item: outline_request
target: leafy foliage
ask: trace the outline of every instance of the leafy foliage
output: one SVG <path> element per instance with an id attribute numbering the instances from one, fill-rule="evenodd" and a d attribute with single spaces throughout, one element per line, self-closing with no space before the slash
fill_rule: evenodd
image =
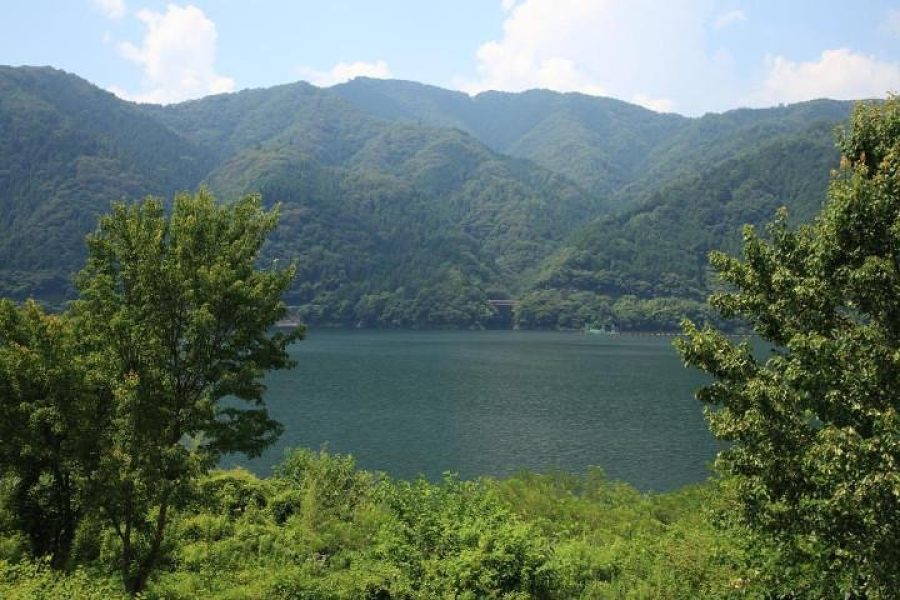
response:
<path id="1" fill-rule="evenodd" d="M 608 481 L 597 468 L 583 475 L 524 473 L 507 479 L 463 481 L 449 475 L 439 482 L 393 480 L 356 469 L 351 457 L 301 450 L 288 453 L 272 478 L 260 479 L 244 470 L 215 471 L 200 479 L 181 508 L 174 512 L 162 568 L 150 581 L 142 597 L 163 598 L 485 598 L 565 600 L 607 598 L 730 598 L 742 593 L 737 568 L 744 554 L 729 532 L 715 529 L 710 523 L 711 508 L 719 505 L 717 489 L 711 484 L 662 495 L 643 495 L 626 485 Z M 49 574 L 30 562 L 0 557 L 0 591 L 7 597 L 25 596 L 40 586 L 68 586 L 87 597 L 111 589 L 111 558 L 99 553 L 68 575 Z M 94 531 L 94 539 L 110 535 Z"/>
<path id="2" fill-rule="evenodd" d="M 68 317 L 47 315 L 32 301 L 19 308 L 8 300 L 0 300 L 0 472 L 10 477 L 8 503 L 16 528 L 27 535 L 33 556 L 50 556 L 53 567 L 60 568 L 67 564 L 72 545 L 87 502 L 87 480 L 97 465 L 95 439 L 98 421 L 103 419 L 105 412 L 101 398 L 94 394 L 89 363 L 79 351 L 72 325 Z"/>
<path id="3" fill-rule="evenodd" d="M 112 523 L 121 544 L 121 566 L 126 587 L 132 593 L 141 590 L 160 553 L 169 510 L 178 504 L 192 478 L 210 468 L 222 454 L 237 451 L 254 457 L 280 434 L 280 425 L 269 418 L 263 404 L 263 371 L 290 366 L 285 346 L 302 335 L 302 328 L 289 333 L 268 331 L 286 313 L 281 297 L 293 277 L 293 269 L 260 271 L 255 264 L 267 234 L 277 225 L 277 212 L 263 212 L 259 198 L 248 196 L 228 206 L 217 205 L 210 193 L 202 188 L 196 195 L 180 194 L 175 198 L 170 216 L 165 215 L 161 201 L 151 198 L 138 205 L 117 204 L 88 240 L 89 261 L 77 278 L 80 296 L 71 309 L 82 352 L 94 364 L 103 387 L 96 393 L 107 410 L 92 432 L 100 462 L 91 479 L 100 513 Z M 238 401 L 249 403 L 255 408 L 239 408 Z M 233 404 L 222 404 L 225 397 L 235 399 Z"/>
<path id="4" fill-rule="evenodd" d="M 737 521 L 755 534 L 771 554 L 761 565 L 763 587 L 796 597 L 891 598 L 899 588 L 900 525 L 900 426 L 897 397 L 900 349 L 900 311 L 897 300 L 900 289 L 900 178 L 900 99 L 894 97 L 882 105 L 858 105 L 840 143 L 844 157 L 839 171 L 834 176 L 822 214 L 811 224 L 791 230 L 783 213 L 769 228 L 767 242 L 751 228 L 745 230 L 743 260 L 716 252 L 711 261 L 729 287 L 710 301 L 725 316 L 742 316 L 773 348 L 769 358 L 758 357 L 748 343 L 737 345 L 715 330 L 687 324 L 679 349 L 687 362 L 712 374 L 717 380 L 697 395 L 715 409 L 708 413 L 713 433 L 734 444 L 717 459 L 720 470 L 734 478 L 738 500 Z"/>
<path id="5" fill-rule="evenodd" d="M 63 574 L 40 563 L 24 562 L 11 563 L 0 559 L 0 595 L 9 600 L 55 600 L 61 598 L 75 598 L 87 600 L 108 600 L 129 598 L 121 589 L 120 585 L 107 573 L 100 574 L 79 569 Z"/>
<path id="6" fill-rule="evenodd" d="M 139 205 L 117 204 L 88 240 L 90 258 L 76 280 L 81 295 L 63 315 L 47 315 L 31 300 L 20 308 L 8 300 L 0 300 L 0 509 L 0 527 L 18 534 L 6 546 L 14 556 L 24 533 L 32 556 L 58 570 L 69 567 L 69 562 L 113 555 L 128 593 L 139 593 L 166 549 L 163 543 L 171 512 L 184 502 L 198 476 L 208 471 L 223 454 L 237 451 L 255 457 L 280 433 L 281 425 L 269 418 L 264 406 L 262 375 L 266 370 L 291 366 L 285 346 L 303 336 L 302 327 L 288 333 L 270 331 L 286 311 L 281 297 L 293 278 L 294 268 L 258 270 L 259 251 L 278 219 L 277 211 L 264 212 L 258 197 L 248 196 L 228 206 L 217 205 L 209 191 L 202 189 L 195 195 L 177 195 L 168 216 L 160 200 L 149 198 Z M 37 582 L 34 595 L 80 589 L 79 580 L 44 577 L 40 564 L 28 573 Z M 16 582 L 20 569 L 3 565 L 3 573 Z M 98 544 L 103 531 L 116 533 Z"/>

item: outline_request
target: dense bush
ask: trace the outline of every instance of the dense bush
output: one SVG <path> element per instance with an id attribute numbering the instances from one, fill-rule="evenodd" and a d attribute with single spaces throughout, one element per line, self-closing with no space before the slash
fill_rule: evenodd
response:
<path id="1" fill-rule="evenodd" d="M 714 529 L 711 516 L 721 494 L 713 483 L 662 495 L 642 494 L 626 484 L 608 481 L 598 468 L 583 475 L 526 473 L 508 478 L 464 481 L 449 475 L 439 482 L 395 480 L 357 469 L 351 457 L 299 449 L 287 455 L 272 477 L 262 479 L 241 468 L 214 472 L 198 481 L 186 506 L 174 515 L 162 566 L 142 596 L 149 598 L 278 598 L 293 599 L 482 598 L 567 600 L 574 598 L 719 598 L 738 596 L 746 585 L 737 573 L 744 551 L 726 530 Z M 25 558 L 27 543 L 14 533 L 0 511 L 0 598 L 118 598 L 122 593 L 115 567 L 115 535 L 90 518 L 81 524 L 70 570 L 61 574 Z"/>

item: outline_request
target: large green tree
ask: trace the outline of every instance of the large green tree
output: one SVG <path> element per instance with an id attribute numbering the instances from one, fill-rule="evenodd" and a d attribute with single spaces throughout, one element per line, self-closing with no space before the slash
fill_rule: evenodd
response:
<path id="1" fill-rule="evenodd" d="M 727 317 L 742 317 L 772 349 L 757 353 L 750 342 L 737 344 L 714 329 L 685 324 L 686 338 L 676 344 L 686 362 L 709 373 L 715 380 L 697 394 L 709 406 L 708 417 L 714 434 L 731 445 L 718 456 L 717 465 L 736 487 L 738 521 L 764 543 L 770 559 L 757 578 L 763 588 L 792 597 L 894 598 L 900 586 L 900 288 L 900 99 L 893 97 L 884 103 L 857 105 L 848 127 L 841 134 L 842 165 L 833 175 L 826 204 L 814 223 L 791 230 L 783 212 L 763 238 L 750 227 L 745 231 L 743 259 L 714 253 L 711 261 L 729 290 L 712 296 L 711 304 Z"/>
<path id="2" fill-rule="evenodd" d="M 281 297 L 293 278 L 294 268 L 259 268 L 259 254 L 267 236 L 277 224 L 277 211 L 264 211 L 259 197 L 248 196 L 232 204 L 220 204 L 203 188 L 196 195 L 178 194 L 168 215 L 161 200 L 150 198 L 139 204 L 118 204 L 101 220 L 98 230 L 88 238 L 89 260 L 75 281 L 81 295 L 72 307 L 77 336 L 108 383 L 109 418 L 100 431 L 101 462 L 94 478 L 94 496 L 103 516 L 112 524 L 121 544 L 121 567 L 126 588 L 133 593 L 141 590 L 159 558 L 169 514 L 196 475 L 210 468 L 223 453 L 239 452 L 255 456 L 278 436 L 281 426 L 269 417 L 262 401 L 264 371 L 292 365 L 285 347 L 302 335 L 302 330 L 275 332 L 272 326 L 287 312 Z"/>

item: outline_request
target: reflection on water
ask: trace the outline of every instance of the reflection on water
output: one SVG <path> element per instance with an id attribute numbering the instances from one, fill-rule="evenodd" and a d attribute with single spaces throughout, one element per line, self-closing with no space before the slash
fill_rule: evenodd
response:
<path id="1" fill-rule="evenodd" d="M 280 442 L 260 458 L 246 464 L 264 475 L 289 446 L 328 447 L 330 451 L 353 454 L 361 467 L 407 478 L 422 474 L 435 479 L 447 470 L 465 477 L 508 474 L 522 469 L 582 471 L 589 465 L 600 465 L 610 477 L 625 480 L 640 488 L 662 491 L 704 479 L 717 447 L 708 430 L 693 392 L 703 381 L 701 374 L 684 369 L 671 346 L 671 338 L 646 336 L 588 336 L 572 333 L 500 331 L 480 332 L 314 331 L 292 350 L 299 367 L 269 376 L 267 401 L 271 414 L 286 426 Z"/>

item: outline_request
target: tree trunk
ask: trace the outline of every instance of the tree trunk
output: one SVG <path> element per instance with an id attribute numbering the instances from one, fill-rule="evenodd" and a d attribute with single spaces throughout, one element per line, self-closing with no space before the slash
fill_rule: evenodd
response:
<path id="1" fill-rule="evenodd" d="M 144 590 L 150 575 L 158 560 L 167 521 L 168 498 L 166 496 L 160 505 L 149 550 L 143 558 L 134 556 L 133 549 L 130 543 L 130 534 L 127 546 L 123 543 L 123 581 L 126 591 L 132 596 L 136 595 Z"/>

